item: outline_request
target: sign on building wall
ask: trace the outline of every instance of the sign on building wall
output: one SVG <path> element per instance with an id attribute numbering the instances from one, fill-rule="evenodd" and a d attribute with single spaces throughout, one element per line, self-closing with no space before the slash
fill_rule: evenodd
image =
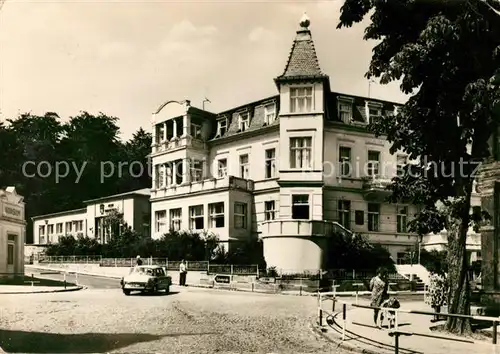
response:
<path id="1" fill-rule="evenodd" d="M 21 207 L 16 206 L 9 204 L 4 203 L 3 206 L 3 210 L 2 214 L 4 217 L 16 219 L 21 220 L 23 216 L 22 215 L 22 211 Z"/>

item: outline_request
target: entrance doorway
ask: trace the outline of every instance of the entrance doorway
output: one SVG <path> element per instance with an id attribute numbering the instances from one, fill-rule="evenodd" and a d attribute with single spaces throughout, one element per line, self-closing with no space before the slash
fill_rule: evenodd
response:
<path id="1" fill-rule="evenodd" d="M 17 258 L 17 252 L 16 241 L 17 235 L 9 234 L 7 236 L 7 272 L 11 274 L 15 274 L 16 272 Z"/>

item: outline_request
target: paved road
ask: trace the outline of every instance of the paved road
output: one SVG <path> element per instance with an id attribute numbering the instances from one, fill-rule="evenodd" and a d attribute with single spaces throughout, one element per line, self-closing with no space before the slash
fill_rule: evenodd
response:
<path id="1" fill-rule="evenodd" d="M 83 285 L 90 288 L 97 289 L 120 289 L 120 280 L 118 279 L 90 276 L 78 274 L 78 284 Z M 26 272 L 28 276 L 32 274 L 36 277 L 39 277 L 48 279 L 64 281 L 64 275 L 55 271 L 48 271 L 32 270 L 30 269 Z M 68 274 L 66 277 L 67 282 L 76 283 L 76 274 Z"/>
<path id="2" fill-rule="evenodd" d="M 0 318 L 0 345 L 7 353 L 108 353 L 237 353 L 344 353 L 331 344 L 319 338 L 309 329 L 309 325 L 316 315 L 317 300 L 313 297 L 286 296 L 178 287 L 173 286 L 171 295 L 146 295 L 126 296 L 118 289 L 89 289 L 75 292 L 46 294 L 0 295 L 2 314 Z"/>

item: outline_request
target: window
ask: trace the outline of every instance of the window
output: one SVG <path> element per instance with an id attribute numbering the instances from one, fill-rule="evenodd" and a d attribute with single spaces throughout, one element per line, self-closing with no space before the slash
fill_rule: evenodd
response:
<path id="1" fill-rule="evenodd" d="M 372 123 L 382 118 L 382 110 L 379 108 L 369 108 L 369 115 L 370 123 Z"/>
<path id="2" fill-rule="evenodd" d="M 198 206 L 193 206 L 189 208 L 190 216 L 190 229 L 197 230 L 202 230 L 204 227 L 203 205 L 196 205 Z"/>
<path id="3" fill-rule="evenodd" d="M 309 195 L 293 195 L 292 198 L 292 219 L 309 219 Z"/>
<path id="4" fill-rule="evenodd" d="M 380 213 L 380 204 L 373 203 L 369 203 L 368 206 L 368 231 L 372 231 L 377 232 L 379 231 Z"/>
<path id="5" fill-rule="evenodd" d="M 273 149 L 269 149 L 265 150 L 265 178 L 272 178 L 276 177 L 276 151 L 273 147 Z"/>
<path id="6" fill-rule="evenodd" d="M 181 224 L 182 212 L 181 208 L 177 208 L 175 209 L 171 209 L 170 212 L 170 229 L 174 231 L 179 231 L 181 228 Z"/>
<path id="7" fill-rule="evenodd" d="M 63 224 L 61 223 L 57 223 L 56 226 L 56 233 L 58 234 L 62 234 L 63 232 Z"/>
<path id="8" fill-rule="evenodd" d="M 408 209 L 405 205 L 405 207 L 398 207 L 397 212 L 397 233 L 406 233 L 407 231 L 407 225 Z"/>
<path id="9" fill-rule="evenodd" d="M 160 211 L 156 211 L 155 214 L 155 232 L 166 232 L 167 230 L 165 229 L 166 221 L 166 210 L 162 210 Z"/>
<path id="10" fill-rule="evenodd" d="M 224 227 L 224 202 L 220 202 L 218 203 L 209 204 L 210 226 L 212 228 L 220 228 Z"/>
<path id="11" fill-rule="evenodd" d="M 243 203 L 236 202 L 234 205 L 234 227 L 237 228 L 242 229 L 246 229 L 247 227 L 247 204 Z"/>
<path id="12" fill-rule="evenodd" d="M 339 149 L 339 154 L 340 176 L 343 177 L 349 177 L 351 174 L 351 148 L 349 147 L 345 147 L 341 146 Z"/>
<path id="13" fill-rule="evenodd" d="M 244 155 L 240 155 L 239 159 L 240 165 L 240 177 L 246 179 L 250 178 L 249 177 L 249 155 L 247 154 L 242 154 Z"/>
<path id="14" fill-rule="evenodd" d="M 219 160 L 218 161 L 218 178 L 222 178 L 226 176 L 227 176 L 227 159 L 221 159 Z"/>
<path id="15" fill-rule="evenodd" d="M 302 169 L 311 167 L 311 153 L 312 137 L 302 137 L 298 138 L 290 138 L 290 164 L 291 168 Z"/>
<path id="16" fill-rule="evenodd" d="M 352 103 L 343 102 L 339 102 L 338 108 L 339 112 L 339 119 L 344 122 L 347 123 L 351 122 L 352 118 Z"/>
<path id="17" fill-rule="evenodd" d="M 203 162 L 198 160 L 192 160 L 191 163 L 191 181 L 193 182 L 197 182 L 202 180 L 203 178 Z"/>
<path id="18" fill-rule="evenodd" d="M 66 234 L 71 233 L 72 231 L 72 222 L 66 222 L 65 228 L 66 230 Z"/>
<path id="19" fill-rule="evenodd" d="M 191 129 L 190 134 L 193 138 L 197 139 L 201 139 L 202 135 L 201 125 L 191 123 Z"/>
<path id="20" fill-rule="evenodd" d="M 81 221 L 76 221 L 74 222 L 75 228 L 74 226 L 75 232 L 81 232 L 83 229 L 83 221 L 79 220 Z"/>
<path id="21" fill-rule="evenodd" d="M 45 227 L 44 225 L 40 225 L 39 228 L 39 235 L 45 235 Z"/>
<path id="22" fill-rule="evenodd" d="M 54 232 L 54 226 L 55 225 L 51 224 L 47 226 L 47 231 L 48 235 L 52 235 Z"/>
<path id="23" fill-rule="evenodd" d="M 295 113 L 300 113 L 311 112 L 313 107 L 312 87 L 302 87 L 298 88 L 290 88 L 290 112 Z"/>
<path id="24" fill-rule="evenodd" d="M 343 226 L 348 229 L 350 229 L 350 219 L 351 201 L 347 200 L 339 200 L 338 203 L 339 223 Z"/>
<path id="25" fill-rule="evenodd" d="M 364 225 L 364 211 L 362 210 L 356 210 L 355 213 L 355 224 L 358 225 Z"/>
<path id="26" fill-rule="evenodd" d="M 404 172 L 404 167 L 406 166 L 407 162 L 407 157 L 404 155 L 397 155 L 397 176 L 402 176 Z"/>
<path id="27" fill-rule="evenodd" d="M 172 164 L 173 163 L 167 163 L 165 166 L 166 184 L 166 186 L 164 187 L 171 186 L 174 182 L 174 170 Z"/>
<path id="28" fill-rule="evenodd" d="M 378 151 L 368 151 L 368 176 L 373 177 L 375 177 L 379 176 L 379 170 L 380 152 Z"/>
<path id="29" fill-rule="evenodd" d="M 249 125 L 249 113 L 245 112 L 246 113 L 240 113 L 239 116 L 239 122 L 238 120 L 239 126 L 239 131 L 242 132 L 246 131 L 248 129 Z"/>
<path id="30" fill-rule="evenodd" d="M 265 118 L 264 116 L 265 121 L 265 125 L 269 125 L 273 123 L 275 121 L 276 115 L 276 106 L 273 102 L 273 104 L 269 104 L 265 106 Z"/>
<path id="31" fill-rule="evenodd" d="M 156 143 L 158 144 L 164 141 L 165 124 L 163 123 L 161 123 L 156 125 Z"/>
<path id="32" fill-rule="evenodd" d="M 222 118 L 217 120 L 217 130 L 216 137 L 221 137 L 226 133 L 227 129 L 227 118 Z"/>
<path id="33" fill-rule="evenodd" d="M 160 188 L 164 187 L 164 178 L 165 166 L 163 165 L 157 165 L 155 166 L 156 170 L 156 188 Z"/>
<path id="34" fill-rule="evenodd" d="M 265 201 L 265 220 L 275 220 L 276 214 L 276 210 L 275 201 Z"/>
<path id="35" fill-rule="evenodd" d="M 15 248 L 13 244 L 8 244 L 7 260 L 7 264 L 10 265 L 14 265 L 14 250 Z"/>

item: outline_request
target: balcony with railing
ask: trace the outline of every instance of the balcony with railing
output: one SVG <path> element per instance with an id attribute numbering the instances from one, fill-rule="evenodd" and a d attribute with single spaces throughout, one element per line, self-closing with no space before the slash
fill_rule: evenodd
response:
<path id="1" fill-rule="evenodd" d="M 232 176 L 226 176 L 221 178 L 209 178 L 198 181 L 192 181 L 177 185 L 168 185 L 164 187 L 152 190 L 152 197 L 157 198 L 169 196 L 181 195 L 200 192 L 213 192 L 214 190 L 223 189 L 239 190 L 249 192 L 254 192 L 254 181 Z"/>
<path id="2" fill-rule="evenodd" d="M 422 247 L 430 249 L 445 249 L 448 243 L 447 232 L 445 229 L 438 234 L 432 234 L 424 235 L 422 239 Z M 467 233 L 466 242 L 466 249 L 470 251 L 481 251 L 481 234 L 475 232 L 471 227 Z"/>
<path id="3" fill-rule="evenodd" d="M 158 143 L 152 144 L 153 153 L 156 154 L 156 153 L 172 151 L 184 147 L 190 147 L 198 149 L 206 149 L 206 144 L 204 140 L 190 136 L 189 134 L 185 136 L 177 137 L 173 137 L 170 139 L 163 140 Z"/>
<path id="4" fill-rule="evenodd" d="M 279 219 L 275 220 L 271 220 L 263 222 L 260 227 L 261 238 L 272 237 L 278 237 L 282 236 L 287 237 L 293 236 L 296 237 L 300 237 L 323 236 L 335 233 L 340 233 L 346 236 L 351 236 L 352 232 L 336 222 L 320 220 L 309 220 L 287 219 Z"/>
<path id="5" fill-rule="evenodd" d="M 375 176 L 370 176 L 362 178 L 362 185 L 364 197 L 366 200 L 373 201 L 384 201 L 392 192 L 386 188 L 391 184 L 391 178 L 387 177 Z"/>

